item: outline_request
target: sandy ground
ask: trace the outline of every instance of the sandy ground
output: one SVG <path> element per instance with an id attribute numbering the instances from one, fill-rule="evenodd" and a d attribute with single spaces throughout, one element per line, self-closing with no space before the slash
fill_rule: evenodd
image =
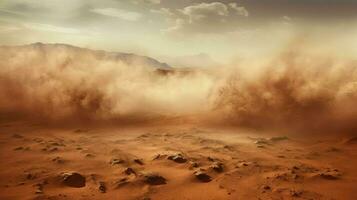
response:
<path id="1" fill-rule="evenodd" d="M 176 200 L 258 199 L 331 199 L 352 200 L 357 199 L 357 139 L 345 137 L 317 137 L 293 135 L 289 136 L 277 134 L 238 130 L 226 130 L 214 128 L 187 127 L 103 128 L 51 128 L 29 123 L 1 123 L 0 132 L 0 200 L 17 199 L 21 200 L 32 199 L 77 199 L 160 200 Z"/>

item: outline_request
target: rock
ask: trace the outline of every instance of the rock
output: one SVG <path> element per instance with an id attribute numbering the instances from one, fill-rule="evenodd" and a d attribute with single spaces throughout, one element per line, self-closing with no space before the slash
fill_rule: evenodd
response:
<path id="1" fill-rule="evenodd" d="M 101 182 L 103 181 L 99 182 L 99 188 L 98 188 L 101 193 L 105 193 L 107 189 L 106 188 L 105 182 Z"/>
<path id="2" fill-rule="evenodd" d="M 267 190 L 271 190 L 271 187 L 267 185 L 266 185 L 262 187 L 264 188 L 262 189 Z"/>
<path id="3" fill-rule="evenodd" d="M 56 147 L 52 147 L 48 149 L 49 152 L 53 152 L 58 151 L 58 148 Z"/>
<path id="4" fill-rule="evenodd" d="M 160 175 L 156 173 L 148 173 L 143 175 L 144 177 L 144 182 L 150 185 L 159 185 L 166 184 L 166 179 Z"/>
<path id="5" fill-rule="evenodd" d="M 45 181 L 41 183 L 38 183 L 35 185 L 36 189 L 35 194 L 43 194 L 43 187 L 46 183 L 47 185 L 47 181 Z"/>
<path id="6" fill-rule="evenodd" d="M 153 160 L 157 160 L 165 156 L 166 155 L 156 154 L 153 158 Z"/>
<path id="7" fill-rule="evenodd" d="M 140 165 L 144 165 L 144 161 L 143 163 L 142 159 L 134 159 L 133 161 L 138 164 Z"/>
<path id="8" fill-rule="evenodd" d="M 187 160 L 188 159 L 184 158 L 182 154 L 178 153 L 173 155 L 168 156 L 167 160 L 168 159 L 178 163 L 185 163 Z"/>
<path id="9" fill-rule="evenodd" d="M 211 180 L 211 178 L 208 174 L 201 170 L 197 170 L 199 171 L 195 171 L 194 174 L 197 179 L 202 182 L 210 182 Z"/>
<path id="10" fill-rule="evenodd" d="M 219 162 L 215 162 L 209 167 L 212 168 L 214 171 L 219 172 L 223 172 L 223 164 Z"/>
<path id="11" fill-rule="evenodd" d="M 94 158 L 96 156 L 94 155 L 89 153 L 84 156 L 87 158 Z"/>
<path id="12" fill-rule="evenodd" d="M 23 136 L 19 134 L 13 134 L 12 136 L 13 138 L 17 138 L 18 139 L 23 138 Z"/>
<path id="13" fill-rule="evenodd" d="M 129 167 L 125 169 L 124 172 L 124 173 L 128 175 L 135 174 L 136 176 L 136 172 L 131 168 Z"/>
<path id="14" fill-rule="evenodd" d="M 114 184 L 116 184 L 116 188 L 118 188 L 127 184 L 130 183 L 128 178 L 126 177 L 120 179 Z"/>
<path id="15" fill-rule="evenodd" d="M 353 137 L 352 137 L 344 140 L 343 143 L 345 144 L 354 145 L 352 144 L 357 144 L 357 136 Z"/>
<path id="16" fill-rule="evenodd" d="M 195 168 L 199 167 L 199 164 L 196 162 L 190 161 L 190 167 Z"/>
<path id="17" fill-rule="evenodd" d="M 86 182 L 86 181 L 85 177 L 78 173 L 74 172 L 67 172 L 62 174 L 62 183 L 67 186 L 72 187 L 78 188 L 83 187 L 85 186 Z"/>
<path id="18" fill-rule="evenodd" d="M 52 161 L 59 164 L 63 164 L 65 162 L 62 158 L 57 156 L 58 157 L 53 158 Z"/>
<path id="19" fill-rule="evenodd" d="M 207 157 L 207 160 L 213 162 L 215 161 L 215 159 L 211 157 Z"/>
<path id="20" fill-rule="evenodd" d="M 269 141 L 263 138 L 259 138 L 261 139 L 257 139 L 254 143 L 254 144 L 261 145 L 268 145 L 269 143 Z"/>
<path id="21" fill-rule="evenodd" d="M 43 191 L 40 189 L 36 189 L 35 194 L 43 194 Z"/>
<path id="22" fill-rule="evenodd" d="M 24 150 L 24 147 L 21 146 L 19 147 L 14 148 L 15 151 Z"/>
<path id="23" fill-rule="evenodd" d="M 124 162 L 124 160 L 116 158 L 110 160 L 110 164 L 113 165 L 123 164 Z"/>
<path id="24" fill-rule="evenodd" d="M 26 179 L 29 180 L 33 180 L 37 178 L 38 177 L 34 174 L 28 173 L 26 173 Z"/>
<path id="25" fill-rule="evenodd" d="M 271 137 L 269 140 L 273 142 L 281 141 L 290 139 L 286 136 L 278 136 L 276 137 Z"/>
<path id="26" fill-rule="evenodd" d="M 323 173 L 319 173 L 318 176 L 324 179 L 330 180 L 334 180 L 339 179 L 339 175 L 334 173 L 325 172 Z"/>

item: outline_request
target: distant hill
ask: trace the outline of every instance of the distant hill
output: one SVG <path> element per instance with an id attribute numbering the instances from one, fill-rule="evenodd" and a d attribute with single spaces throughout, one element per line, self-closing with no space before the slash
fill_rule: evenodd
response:
<path id="1" fill-rule="evenodd" d="M 156 69 L 170 69 L 171 67 L 167 64 L 146 56 L 142 56 L 129 53 L 109 52 L 104 51 L 100 50 L 93 50 L 74 46 L 65 44 L 53 44 L 33 43 L 33 44 L 18 46 L 0 46 L 0 50 L 3 55 L 1 56 L 5 56 L 6 52 L 11 52 L 11 54 L 25 54 L 23 55 L 33 56 L 34 59 L 39 59 L 44 60 L 48 59 L 48 62 L 52 62 L 55 58 L 57 62 L 61 62 L 64 64 L 68 64 L 74 61 L 78 62 L 78 60 L 89 58 L 92 60 L 101 61 L 106 61 L 122 63 L 126 64 L 130 66 L 134 66 L 138 65 L 148 67 L 152 67 Z"/>

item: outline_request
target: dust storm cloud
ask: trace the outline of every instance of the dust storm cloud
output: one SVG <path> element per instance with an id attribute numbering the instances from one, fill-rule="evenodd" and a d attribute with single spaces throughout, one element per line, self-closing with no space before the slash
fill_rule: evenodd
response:
<path id="1" fill-rule="evenodd" d="M 229 66 L 204 69 L 190 69 L 186 70 L 170 68 L 164 69 L 167 73 L 157 73 L 162 70 L 151 66 L 142 60 L 129 64 L 113 57 L 113 53 L 95 51 L 62 45 L 32 45 L 1 48 L 0 75 L 0 91 L 2 95 L 0 102 L 0 111 L 3 116 L 21 117 L 51 121 L 91 120 L 95 121 L 136 122 L 144 120 L 153 121 L 164 118 L 188 118 L 192 116 L 201 121 L 217 124 L 259 128 L 282 128 L 343 131 L 353 131 L 357 129 L 354 123 L 357 119 L 357 76 L 356 63 L 353 59 L 339 58 L 323 52 L 316 54 L 306 51 L 306 46 L 292 43 L 278 53 L 268 57 L 265 62 L 259 63 L 258 70 L 249 70 L 250 65 L 258 65 L 253 62 L 236 63 Z"/>

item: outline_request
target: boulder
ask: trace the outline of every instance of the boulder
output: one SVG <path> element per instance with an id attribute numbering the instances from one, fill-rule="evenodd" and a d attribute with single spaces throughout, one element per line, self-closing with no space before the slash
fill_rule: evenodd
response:
<path id="1" fill-rule="evenodd" d="M 201 170 L 197 170 L 199 171 L 195 171 L 194 174 L 197 179 L 202 182 L 210 182 L 212 180 L 210 176 L 205 172 Z"/>
<path id="2" fill-rule="evenodd" d="M 67 172 L 62 174 L 62 183 L 67 186 L 71 187 L 80 188 L 85 186 L 86 185 L 86 181 L 85 177 L 80 174 L 76 172 Z"/>

